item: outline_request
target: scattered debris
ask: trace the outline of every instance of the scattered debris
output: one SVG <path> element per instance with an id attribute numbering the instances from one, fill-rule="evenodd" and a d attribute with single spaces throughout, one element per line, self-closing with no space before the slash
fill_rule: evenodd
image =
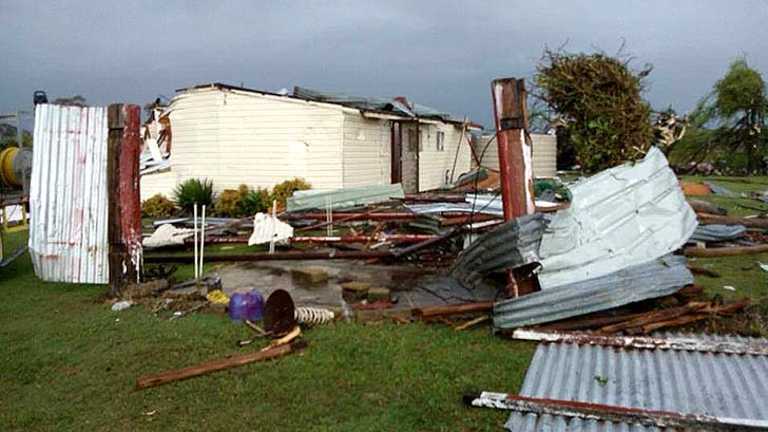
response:
<path id="1" fill-rule="evenodd" d="M 325 324 L 334 320 L 335 316 L 334 312 L 327 309 L 311 307 L 297 307 L 295 310 L 295 318 L 298 323 L 310 326 Z"/>
<path id="2" fill-rule="evenodd" d="M 689 247 L 685 248 L 684 252 L 686 256 L 695 257 L 715 257 L 734 256 L 763 253 L 768 252 L 768 244 L 761 244 L 763 245 L 749 246 L 723 247 L 712 248 L 694 247 Z"/>
<path id="3" fill-rule="evenodd" d="M 374 185 L 362 187 L 338 189 L 330 191 L 309 190 L 301 191 L 296 191 L 287 201 L 287 211 L 292 212 L 315 209 L 327 209 L 331 210 L 341 208 L 353 207 L 384 202 L 393 199 L 404 199 L 405 197 L 402 185 L 398 183 L 389 185 Z"/>
<path id="4" fill-rule="evenodd" d="M 293 226 L 281 221 L 270 215 L 263 213 L 258 213 L 254 216 L 253 225 L 253 232 L 248 240 L 248 245 L 250 246 L 274 242 L 282 242 L 290 239 L 293 235 Z"/>
<path id="5" fill-rule="evenodd" d="M 736 288 L 730 285 L 725 285 L 724 284 L 723 289 L 730 291 L 736 291 Z"/>
<path id="6" fill-rule="evenodd" d="M 274 346 L 262 351 L 232 356 L 222 359 L 209 361 L 201 364 L 182 369 L 172 370 L 156 374 L 140 376 L 137 380 L 136 389 L 140 390 L 207 374 L 252 363 L 277 358 L 301 350 L 306 347 L 306 342 L 299 341 L 291 344 L 286 344 Z"/>
<path id="7" fill-rule="evenodd" d="M 119 301 L 113 304 L 111 308 L 112 311 L 115 312 L 121 311 L 129 308 L 134 304 L 132 301 L 128 300 L 122 300 L 124 301 Z"/>

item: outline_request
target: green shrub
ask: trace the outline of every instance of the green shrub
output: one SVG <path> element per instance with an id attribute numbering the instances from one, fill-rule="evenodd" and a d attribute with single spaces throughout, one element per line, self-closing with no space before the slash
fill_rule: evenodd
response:
<path id="1" fill-rule="evenodd" d="M 268 212 L 271 206 L 271 199 L 269 191 L 266 189 L 258 188 L 254 190 L 248 190 L 243 196 L 240 202 L 241 211 L 245 215 L 252 216 L 259 212 Z"/>
<path id="2" fill-rule="evenodd" d="M 632 71 L 626 61 L 600 54 L 571 54 L 546 50 L 542 64 L 538 66 L 536 78 L 537 96 L 566 121 L 564 137 L 568 140 L 558 140 L 558 152 L 567 152 L 570 146 L 582 168 L 590 172 L 602 170 L 639 157 L 651 146 L 652 132 L 649 104 L 642 98 L 643 80 L 650 73 L 651 67 L 639 72 Z"/>
<path id="3" fill-rule="evenodd" d="M 142 202 L 141 208 L 143 217 L 156 218 L 163 218 L 172 216 L 176 210 L 175 204 L 168 198 L 161 194 L 157 194 Z"/>
<path id="4" fill-rule="evenodd" d="M 311 184 L 301 178 L 293 178 L 295 179 L 285 181 L 278 184 L 273 187 L 271 196 L 272 200 L 276 200 L 279 208 L 285 208 L 286 201 L 295 191 L 311 189 Z M 271 207 L 271 199 L 269 205 Z"/>
<path id="5" fill-rule="evenodd" d="M 177 186 L 174 192 L 174 198 L 177 206 L 187 212 L 192 212 L 195 202 L 200 206 L 205 205 L 210 208 L 214 201 L 213 182 L 207 179 L 188 179 Z"/>
<path id="6" fill-rule="evenodd" d="M 241 203 L 242 197 L 239 190 L 231 189 L 225 189 L 217 195 L 214 210 L 215 214 L 219 216 L 230 217 L 236 217 L 241 216 Z"/>

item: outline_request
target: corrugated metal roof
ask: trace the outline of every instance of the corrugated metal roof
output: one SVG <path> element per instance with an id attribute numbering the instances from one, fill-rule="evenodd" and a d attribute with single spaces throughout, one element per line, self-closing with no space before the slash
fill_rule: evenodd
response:
<path id="1" fill-rule="evenodd" d="M 768 356 L 725 354 L 693 351 L 618 349 L 598 346 L 552 343 L 539 345 L 525 378 L 521 392 L 523 396 L 594 403 L 644 409 L 707 415 L 735 419 L 768 420 Z M 632 424 L 607 422 L 599 419 L 583 420 L 561 416 L 526 414 L 514 412 L 504 426 L 511 431 L 599 431 L 603 430 L 638 431 L 657 431 L 661 429 Z M 768 343 L 765 339 L 732 338 L 737 341 Z M 721 337 L 695 336 L 704 340 L 725 340 Z"/>
<path id="2" fill-rule="evenodd" d="M 712 242 L 732 240 L 743 236 L 746 232 L 746 227 L 742 225 L 728 225 L 711 224 L 707 225 L 698 225 L 688 241 L 692 242 Z"/>
<path id="3" fill-rule="evenodd" d="M 467 287 L 476 287 L 484 275 L 497 271 L 518 267 L 538 261 L 537 250 L 547 222 L 544 214 L 534 214 L 521 217 L 502 224 L 479 237 L 459 255 L 452 268 L 450 274 Z"/>
<path id="4" fill-rule="evenodd" d="M 557 287 L 498 302 L 494 305 L 493 316 L 494 327 L 498 329 L 510 329 L 563 319 L 608 309 L 643 300 L 673 294 L 683 286 L 693 283 L 694 279 L 686 265 L 687 261 L 684 257 L 671 255 L 596 278 Z"/>
<path id="5" fill-rule="evenodd" d="M 625 164 L 599 173 L 568 187 L 572 193 L 572 200 L 569 208 L 556 213 L 542 239 L 539 252 L 543 269 L 538 278 L 543 290 L 597 277 L 663 256 L 682 246 L 689 238 L 697 225 L 696 215 L 686 201 L 675 175 L 661 151 L 654 147 L 650 149 L 645 158 L 639 162 Z"/>
<path id="6" fill-rule="evenodd" d="M 69 107 L 45 104 L 36 106 L 35 115 L 34 146 L 30 199 L 31 216 L 29 244 L 30 252 L 36 275 L 44 280 L 79 283 L 108 283 L 107 207 L 108 203 L 107 186 L 107 109 L 103 107 Z"/>
<path id="7" fill-rule="evenodd" d="M 296 191 L 287 201 L 287 209 L 289 212 L 313 209 L 325 209 L 330 205 L 332 209 L 358 206 L 387 201 L 393 198 L 404 198 L 404 192 L 401 184 L 380 185 L 375 185 L 353 188 L 346 188 L 327 191 L 318 190 Z"/>

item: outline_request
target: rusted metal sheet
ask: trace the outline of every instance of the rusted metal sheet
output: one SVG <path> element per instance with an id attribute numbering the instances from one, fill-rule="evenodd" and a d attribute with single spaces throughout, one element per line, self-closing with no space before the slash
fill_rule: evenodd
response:
<path id="1" fill-rule="evenodd" d="M 660 429 L 700 431 L 732 431 L 736 430 L 751 431 L 765 430 L 768 426 L 768 420 L 747 420 L 698 414 L 686 414 L 680 412 L 632 408 L 608 404 L 591 403 L 568 400 L 520 396 L 504 393 L 483 392 L 477 395 L 464 395 L 464 401 L 468 406 L 491 408 L 512 411 L 523 414 L 534 414 L 538 416 L 555 416 L 571 420 L 609 422 Z"/>
<path id="2" fill-rule="evenodd" d="M 664 343 L 654 343 L 641 348 L 554 342 L 540 344 L 529 367 L 520 394 L 525 397 L 572 401 L 593 404 L 612 405 L 631 409 L 673 412 L 688 416 L 707 416 L 732 425 L 735 431 L 768 426 L 768 356 L 751 354 L 748 349 L 742 354 L 727 352 L 726 346 L 752 347 L 765 345 L 767 341 L 763 339 L 700 335 L 664 335 L 671 347 L 679 340 L 698 347 L 692 350 L 664 349 Z M 553 413 L 528 412 L 513 412 L 505 426 L 512 431 L 550 430 L 555 431 L 630 430 L 642 431 L 677 430 L 681 428 L 652 426 L 631 421 L 614 419 L 597 415 L 588 419 Z M 708 346 L 716 349 L 698 349 Z"/>
<path id="3" fill-rule="evenodd" d="M 666 337 L 648 336 L 607 336 L 573 333 L 545 332 L 526 329 L 519 329 L 513 332 L 513 338 L 523 340 L 556 343 L 567 343 L 579 345 L 593 345 L 618 348 L 649 349 L 661 349 L 668 350 L 706 352 L 721 354 L 756 355 L 768 356 L 768 340 L 764 339 L 740 338 L 704 338 L 687 335 L 671 335 Z"/>
<path id="4" fill-rule="evenodd" d="M 34 138 L 35 146 L 30 193 L 31 218 L 29 248 L 36 275 L 46 281 L 82 283 L 106 283 L 108 279 L 107 207 L 108 203 L 107 180 L 107 110 L 103 107 L 81 107 L 41 104 L 36 106 Z"/>

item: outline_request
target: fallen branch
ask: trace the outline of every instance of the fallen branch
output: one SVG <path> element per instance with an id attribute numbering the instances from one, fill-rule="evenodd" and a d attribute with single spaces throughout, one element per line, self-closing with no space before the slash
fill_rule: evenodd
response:
<path id="1" fill-rule="evenodd" d="M 720 278 L 721 276 L 719 273 L 713 270 L 707 269 L 706 268 L 689 265 L 688 264 L 688 269 L 695 275 L 700 275 L 709 277 L 714 278 Z"/>
<path id="2" fill-rule="evenodd" d="M 473 326 L 488 320 L 490 319 L 490 315 L 484 315 L 466 322 L 462 324 L 455 327 L 454 328 L 455 331 L 462 331 Z"/>
<path id="3" fill-rule="evenodd" d="M 289 333 L 282 337 L 271 342 L 270 345 L 262 349 L 261 352 L 265 352 L 276 347 L 286 345 L 301 335 L 301 329 L 297 324 Z"/>
<path id="4" fill-rule="evenodd" d="M 303 342 L 299 342 L 289 345 L 283 345 L 271 348 L 267 350 L 224 358 L 210 361 L 186 368 L 166 371 L 156 374 L 145 375 L 137 378 L 136 388 L 140 390 L 165 384 L 240 366 L 251 363 L 280 357 L 302 349 L 307 345 Z"/>

